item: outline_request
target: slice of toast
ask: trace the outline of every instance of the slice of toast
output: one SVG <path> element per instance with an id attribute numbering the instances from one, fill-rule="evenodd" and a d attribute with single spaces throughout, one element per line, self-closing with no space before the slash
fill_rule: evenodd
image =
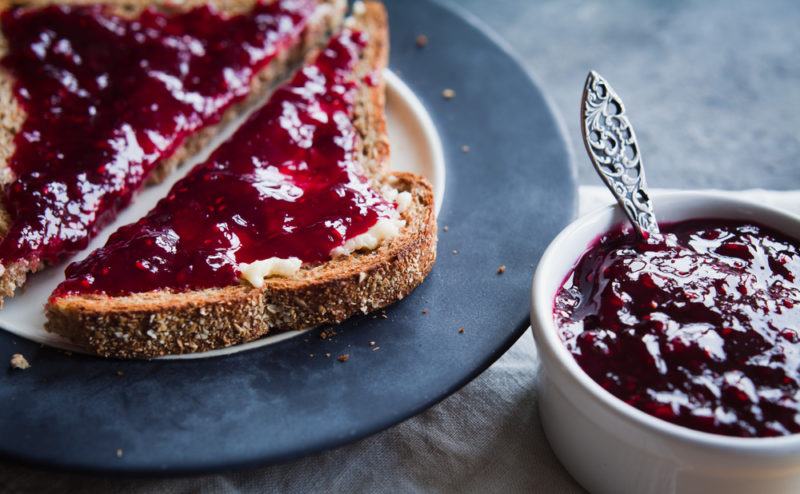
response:
<path id="1" fill-rule="evenodd" d="M 217 124 L 204 127 L 188 137 L 166 158 L 159 162 L 147 177 L 146 183 L 158 183 L 185 160 L 196 154 L 218 133 L 221 127 L 244 112 L 265 96 L 280 81 L 285 78 L 302 62 L 309 52 L 324 44 L 329 34 L 340 27 L 346 8 L 346 0 L 315 0 L 318 6 L 306 26 L 303 36 L 288 49 L 280 52 L 262 69 L 253 77 L 247 97 L 226 110 Z M 37 8 L 49 5 L 84 4 L 103 4 L 109 7 L 113 13 L 125 17 L 138 16 L 143 9 L 150 7 L 166 12 L 183 12 L 202 5 L 210 5 L 225 15 L 233 15 L 249 11 L 259 0 L 185 0 L 177 3 L 172 0 L 23 0 L 11 3 L 0 2 L 0 13 L 9 7 Z M 15 150 L 14 140 L 26 120 L 26 112 L 19 104 L 13 92 L 14 78 L 0 65 L 0 186 L 3 190 L 14 182 L 15 176 L 8 163 Z M 38 257 L 23 259 L 0 266 L 0 308 L 4 297 L 12 297 L 16 289 L 24 284 L 29 273 L 42 269 L 48 263 Z M 4 237 L 14 223 L 14 216 L 0 203 L 0 238 Z M 0 59 L 8 52 L 7 41 L 0 31 Z M 279 0 L 262 0 L 267 3 Z"/>
<path id="2" fill-rule="evenodd" d="M 380 244 L 374 251 L 359 251 L 318 263 L 305 263 L 293 277 L 268 277 L 260 288 L 244 283 L 218 288 L 187 291 L 158 290 L 112 297 L 104 294 L 59 294 L 58 289 L 47 306 L 47 328 L 91 349 L 102 356 L 122 358 L 144 358 L 205 351 L 250 341 L 276 332 L 301 329 L 340 322 L 354 315 L 382 308 L 406 296 L 425 279 L 436 258 L 436 229 L 432 188 L 424 178 L 408 173 L 393 173 L 387 170 L 389 149 L 384 115 L 385 89 L 381 73 L 386 65 L 388 45 L 386 13 L 381 3 L 368 1 L 361 15 L 355 18 L 355 27 L 369 35 L 355 73 L 371 77 L 359 77 L 351 119 L 357 131 L 355 147 L 362 168 L 376 191 L 385 184 L 406 194 L 410 200 L 400 214 L 405 224 L 397 236 Z"/>

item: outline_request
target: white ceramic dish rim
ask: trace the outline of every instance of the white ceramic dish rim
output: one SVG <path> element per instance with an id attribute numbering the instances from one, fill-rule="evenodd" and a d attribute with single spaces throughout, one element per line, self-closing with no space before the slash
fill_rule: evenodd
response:
<path id="1" fill-rule="evenodd" d="M 552 317 L 552 305 L 556 294 L 547 287 L 553 281 L 548 266 L 554 258 L 572 254 L 575 262 L 589 246 L 569 246 L 569 240 L 578 233 L 592 228 L 598 236 L 606 231 L 597 227 L 605 227 L 616 220 L 622 221 L 622 214 L 617 205 L 611 205 L 591 212 L 570 224 L 552 241 L 542 256 L 533 278 L 532 305 L 532 327 L 538 350 L 548 353 L 549 361 L 557 363 L 566 376 L 581 388 L 597 404 L 616 416 L 664 439 L 679 441 L 685 445 L 723 452 L 733 451 L 765 457 L 774 457 L 800 453 L 800 434 L 779 437 L 743 438 L 708 433 L 684 427 L 656 418 L 625 403 L 605 390 L 584 372 L 562 342 Z M 724 208 L 746 207 L 763 216 L 763 223 L 769 226 L 779 220 L 796 223 L 800 230 L 800 216 L 743 199 L 711 193 L 687 192 L 664 193 L 658 196 L 656 202 L 658 208 L 658 201 L 713 201 Z M 558 281 L 558 287 L 568 273 L 564 271 Z M 574 403 L 575 397 L 567 396 Z"/>

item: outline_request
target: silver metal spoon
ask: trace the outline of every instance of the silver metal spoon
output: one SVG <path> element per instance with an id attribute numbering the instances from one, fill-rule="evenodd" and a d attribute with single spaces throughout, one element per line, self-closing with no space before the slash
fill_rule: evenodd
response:
<path id="1" fill-rule="evenodd" d="M 622 207 L 638 234 L 644 238 L 659 233 L 651 199 L 648 192 L 638 144 L 633 128 L 625 114 L 624 103 L 603 77 L 591 70 L 587 78 L 581 102 L 581 115 L 583 140 L 588 154 L 596 170 Z"/>

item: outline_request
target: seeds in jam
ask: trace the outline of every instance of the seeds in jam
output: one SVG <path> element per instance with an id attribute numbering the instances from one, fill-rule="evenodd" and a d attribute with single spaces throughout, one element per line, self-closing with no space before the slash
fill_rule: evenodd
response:
<path id="1" fill-rule="evenodd" d="M 692 220 L 661 226 L 662 235 L 639 241 L 632 233 L 613 232 L 602 237 L 584 254 L 556 296 L 554 314 L 563 341 L 585 372 L 604 388 L 627 403 L 654 416 L 689 428 L 725 435 L 751 437 L 787 435 L 800 432 L 800 286 L 796 277 L 800 271 L 800 249 L 797 241 L 764 226 L 724 220 Z"/>
<path id="2" fill-rule="evenodd" d="M 39 259 L 50 262 L 86 246 L 90 238 L 125 206 L 156 164 L 172 155 L 186 137 L 204 127 L 218 122 L 225 110 L 248 94 L 252 78 L 280 52 L 297 43 L 314 8 L 314 0 L 280 0 L 267 4 L 257 3 L 249 13 L 225 17 L 206 5 L 180 14 L 167 14 L 147 8 L 136 18 L 119 17 L 102 6 L 51 6 L 37 9 L 14 8 L 4 11 L 1 22 L 9 50 L 1 63 L 15 79 L 14 95 L 27 116 L 14 141 L 15 149 L 8 162 L 17 180 L 5 188 L 2 200 L 14 221 L 0 244 L 0 263 Z"/>
<path id="3" fill-rule="evenodd" d="M 158 290 L 182 291 L 238 284 L 238 264 L 264 259 L 296 257 L 309 264 L 330 259 L 331 251 L 357 235 L 367 232 L 379 219 L 396 217 L 397 209 L 372 188 L 360 165 L 357 146 L 357 132 L 353 122 L 357 81 L 354 71 L 365 45 L 365 34 L 347 30 L 333 39 L 314 63 L 303 68 L 292 81 L 275 92 L 267 104 L 251 116 L 206 162 L 196 166 L 146 217 L 115 232 L 106 245 L 81 262 L 68 266 L 66 278 L 53 295 L 100 293 L 120 295 Z"/>

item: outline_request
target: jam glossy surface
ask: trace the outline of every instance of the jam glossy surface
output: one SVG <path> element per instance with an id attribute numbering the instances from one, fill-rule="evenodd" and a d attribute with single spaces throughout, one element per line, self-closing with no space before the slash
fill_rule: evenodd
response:
<path id="1" fill-rule="evenodd" d="M 382 217 L 390 217 L 396 209 L 371 187 L 356 157 L 357 132 L 351 120 L 357 82 L 353 71 L 365 44 L 364 34 L 347 30 L 332 40 L 313 65 L 305 66 L 292 81 L 278 90 L 266 105 L 252 115 L 234 135 L 212 154 L 208 161 L 197 166 L 144 218 L 115 232 L 104 247 L 67 269 L 67 279 L 54 294 L 101 293 L 116 295 L 162 289 L 177 291 L 226 286 L 238 283 L 238 264 L 273 257 L 296 257 L 310 264 L 330 259 L 331 250 L 355 236 L 364 233 Z"/>
<path id="2" fill-rule="evenodd" d="M 723 220 L 692 220 L 662 226 L 662 235 L 641 242 L 631 233 L 611 232 L 600 239 L 584 254 L 556 296 L 554 314 L 563 341 L 585 372 L 608 391 L 629 404 L 656 417 L 693 429 L 726 435 L 752 437 L 787 435 L 800 432 L 800 288 L 796 277 L 800 272 L 800 249 L 797 241 L 763 226 Z"/>
<path id="3" fill-rule="evenodd" d="M 206 6 L 174 15 L 147 9 L 134 19 L 120 17 L 101 6 L 54 6 L 38 9 L 9 9 L 2 15 L 2 28 L 10 50 L 1 64 L 15 76 L 14 93 L 28 116 L 15 139 L 15 151 L 9 162 L 17 180 L 6 188 L 3 200 L 15 221 L 0 244 L 0 262 L 39 258 L 50 262 L 86 246 L 91 236 L 125 206 L 157 163 L 172 154 L 188 135 L 219 120 L 225 109 L 248 95 L 251 79 L 281 51 L 298 41 L 314 8 L 313 0 L 280 0 L 267 5 L 259 3 L 248 13 L 226 17 Z"/>

